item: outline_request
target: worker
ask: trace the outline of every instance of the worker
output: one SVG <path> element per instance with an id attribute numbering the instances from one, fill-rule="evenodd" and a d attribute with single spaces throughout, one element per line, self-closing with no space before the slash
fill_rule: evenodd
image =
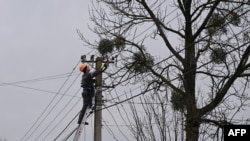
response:
<path id="1" fill-rule="evenodd" d="M 90 72 L 90 70 L 89 66 L 85 63 L 81 63 L 80 67 L 79 68 L 80 71 L 83 72 L 81 84 L 81 86 L 83 89 L 82 95 L 83 99 L 83 106 L 80 112 L 79 118 L 78 120 L 78 124 L 80 125 L 85 114 L 87 107 L 91 108 L 92 106 L 92 98 L 95 96 L 94 83 L 95 82 L 93 78 L 94 77 L 98 75 L 106 70 L 108 65 L 106 63 L 102 63 L 101 68 L 101 69 L 96 70 L 92 72 Z"/>

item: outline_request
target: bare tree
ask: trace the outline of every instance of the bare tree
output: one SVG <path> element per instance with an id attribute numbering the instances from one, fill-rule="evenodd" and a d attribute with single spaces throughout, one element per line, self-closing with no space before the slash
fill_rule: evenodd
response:
<path id="1" fill-rule="evenodd" d="M 250 5 L 249 0 L 179 0 L 175 1 L 157 0 L 94 0 L 90 10 L 91 18 L 95 25 L 90 29 L 102 39 L 94 43 L 81 36 L 85 43 L 93 46 L 103 55 L 109 54 L 118 55 L 119 63 L 113 73 L 109 75 L 115 86 L 140 82 L 144 88 L 141 93 L 151 93 L 167 86 L 172 92 L 170 101 L 174 110 L 179 112 L 185 116 L 185 141 L 192 141 L 205 140 L 208 138 L 216 140 L 221 140 L 220 129 L 226 124 L 244 123 L 247 119 L 243 116 L 241 122 L 236 120 L 237 113 L 245 108 L 249 108 L 249 89 L 250 63 L 249 59 L 250 51 Z M 137 121 L 138 127 L 133 129 L 136 136 L 137 140 L 150 140 L 154 138 L 152 127 L 148 125 L 148 131 L 144 130 L 136 112 L 132 113 Z M 155 115 L 155 121 L 159 121 L 159 128 L 162 136 L 161 140 L 166 140 L 166 131 L 168 126 L 161 128 L 164 123 L 164 115 L 159 115 L 160 113 L 154 113 L 153 108 L 148 105 L 143 107 L 148 115 L 148 124 L 152 120 L 150 115 Z M 152 51 L 157 50 L 161 56 L 159 57 Z M 131 104 L 131 108 L 136 111 L 135 107 Z M 150 136 L 146 136 L 144 132 L 148 132 Z M 166 114 L 165 111 L 160 114 Z M 144 101 L 148 102 L 149 98 Z"/>

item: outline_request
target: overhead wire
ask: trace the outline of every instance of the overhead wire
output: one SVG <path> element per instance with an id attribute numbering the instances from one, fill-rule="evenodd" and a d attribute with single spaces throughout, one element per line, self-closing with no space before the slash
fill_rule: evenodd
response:
<path id="1" fill-rule="evenodd" d="M 7 83 L 1 82 L 3 85 L 4 86 L 9 85 L 7 86 L 12 86 L 21 88 L 25 88 L 26 89 L 38 91 L 48 93 L 50 94 L 63 95 L 71 97 L 77 97 L 79 96 L 74 96 L 67 94 L 60 93 L 53 91 L 46 90 L 30 87 L 24 86 L 11 83 Z"/>
<path id="2" fill-rule="evenodd" d="M 109 109 L 106 110 L 109 112 L 109 116 L 110 115 L 117 126 L 118 131 L 119 131 L 126 140 L 129 141 L 129 140 L 125 134 L 123 133 L 118 125 L 118 124 L 112 113 L 111 113 Z"/>
<path id="3" fill-rule="evenodd" d="M 58 136 L 53 140 L 57 140 L 55 139 L 59 138 L 59 136 L 61 136 L 64 131 L 68 128 L 73 121 L 79 114 L 79 111 L 77 114 L 70 122 L 63 130 L 63 131 L 60 132 Z M 92 51 L 93 53 L 93 49 L 88 53 L 87 54 L 87 55 L 91 53 Z M 52 130 L 53 132 L 54 128 L 61 122 L 58 122 L 58 123 Z M 45 138 L 47 138 L 47 137 L 50 133 L 46 135 Z M 62 110 L 65 108 L 62 108 L 61 113 L 62 111 Z M 80 87 L 79 91 L 81 89 Z M 74 107 L 73 105 L 72 109 Z M 79 102 L 78 100 L 77 103 Z M 81 73 L 80 72 L 80 74 L 81 74 Z M 80 99 L 79 98 L 79 100 L 80 100 Z M 76 107 L 76 104 L 75 105 Z M 66 106 L 67 106 L 67 105 L 66 104 Z M 61 119 L 61 121 L 62 121 L 62 120 Z"/>
<path id="4" fill-rule="evenodd" d="M 123 116 L 121 112 L 121 111 L 119 107 L 120 106 L 116 106 L 117 110 L 119 113 L 123 121 L 126 125 L 128 124 L 127 121 L 129 122 L 131 121 L 129 120 L 126 121 L 124 118 L 125 118 L 123 113 Z M 128 116 L 128 114 L 125 109 L 123 105 L 121 103 L 122 108 L 124 111 L 127 118 L 128 119 L 129 119 Z M 119 101 L 119 98 L 116 88 L 112 89 L 114 90 L 114 92 L 118 98 Z M 112 94 L 109 95 L 113 98 L 111 99 L 114 99 L 112 95 Z M 111 101 L 107 101 L 105 102 L 109 102 Z M 112 91 L 109 92 L 110 94 L 111 92 Z"/>
<path id="5" fill-rule="evenodd" d="M 102 127 L 107 128 L 108 133 L 117 141 L 119 141 L 116 137 L 116 135 L 115 134 L 109 126 L 107 126 L 106 122 L 104 122 L 104 126 Z"/>
<path id="6" fill-rule="evenodd" d="M 27 89 L 43 92 L 49 93 L 52 94 L 62 95 L 64 94 L 53 91 L 45 90 L 31 87 L 20 85 L 17 84 L 29 83 L 38 82 L 51 80 L 64 78 L 68 76 L 69 74 L 70 73 L 65 73 L 63 74 L 62 74 L 50 76 L 38 78 L 27 80 L 18 81 L 14 82 L 2 82 L 0 83 L 0 87 L 6 86 L 10 86 L 22 88 Z M 73 97 L 72 96 L 72 95 L 65 94 L 65 96 Z"/>
<path id="7" fill-rule="evenodd" d="M 45 113 L 49 108 L 50 106 L 54 101 L 58 95 L 56 93 L 55 95 L 49 103 L 38 117 L 37 119 L 25 134 L 21 139 L 21 141 L 22 141 L 26 138 L 26 141 L 32 136 L 44 121 L 47 117 L 47 116 L 44 118 L 32 132 L 31 131 L 39 121 Z M 79 60 L 78 62 L 75 66 L 72 71 L 62 85 L 59 89 L 57 93 L 61 93 L 60 92 L 69 80 L 71 76 L 74 72 L 76 68 L 80 62 Z M 28 136 L 29 132 L 31 134 Z M 28 137 L 26 137 L 27 135 Z"/>
<path id="8" fill-rule="evenodd" d="M 10 82 L 6 83 L 7 82 L 2 82 L 0 83 L 0 87 L 2 86 L 11 85 L 15 86 L 16 84 L 29 83 L 44 81 L 46 81 L 56 79 L 64 78 L 70 75 L 70 73 L 65 73 L 57 75 L 43 77 L 27 80 L 18 81 L 14 82 Z M 74 72 L 71 74 L 72 77 Z"/>
<path id="9" fill-rule="evenodd" d="M 65 85 L 67 81 L 68 81 L 70 77 L 74 75 L 75 72 L 74 71 L 80 62 L 80 60 L 75 66 L 72 71 L 73 72 L 67 73 L 67 78 L 63 84 L 57 92 L 43 91 L 45 92 L 55 93 L 55 95 L 50 102 L 43 111 L 37 119 L 25 134 L 21 139 L 21 141 L 25 139 L 25 137 L 27 141 L 28 140 L 40 126 L 45 120 L 49 115 L 52 111 L 53 109 L 53 107 L 50 111 L 46 116 L 40 123 L 33 131 L 34 132 L 30 133 L 31 131 L 35 126 L 41 118 L 52 104 L 57 96 L 58 95 L 62 95 L 61 99 L 64 96 L 69 96 L 71 95 L 67 95 L 66 92 L 62 94 L 61 92 L 60 94 L 60 92 Z M 60 75 L 56 75 L 56 76 L 47 77 L 34 79 L 30 80 L 14 82 L 13 81 L 12 85 L 18 83 L 34 82 L 37 81 L 49 80 L 53 79 L 60 78 Z M 90 54 L 93 50 L 93 49 L 88 53 L 86 54 Z M 70 97 L 79 97 L 75 95 L 73 96 Z M 26 87 L 20 86 L 18 87 L 22 87 L 24 88 Z M 35 89 L 33 88 L 34 90 L 38 90 L 40 89 Z M 2 85 L 7 85 L 6 83 Z M 28 137 L 29 132 L 30 134 Z M 42 91 L 44 90 L 39 90 L 41 91 Z M 31 89 L 32 89 L 32 88 L 28 88 Z M 8 85 L 10 85 L 9 83 Z"/>
<path id="10" fill-rule="evenodd" d="M 62 108 L 58 113 L 53 119 L 47 126 L 40 134 L 35 140 L 38 140 L 42 135 L 49 127 L 49 126 L 53 125 L 52 124 L 58 117 L 62 112 L 69 104 L 73 99 L 73 96 L 63 108 L 62 106 Z M 67 93 L 69 90 L 73 85 L 79 77 L 81 73 L 80 72 L 77 76 L 67 89 L 64 93 Z M 51 109 L 47 115 L 46 117 L 52 112 L 62 99 L 63 97 L 62 95 L 61 97 Z M 79 89 L 77 92 L 78 92 L 81 90 Z M 76 92 L 75 95 L 77 94 Z"/>
<path id="11" fill-rule="evenodd" d="M 66 117 L 67 116 L 71 113 L 70 112 L 74 111 L 73 110 L 77 105 L 80 101 L 81 100 L 81 96 L 75 103 L 68 111 L 61 119 L 62 120 L 59 120 L 57 124 L 53 127 L 43 139 L 44 141 L 52 132 L 53 134 L 53 132 L 59 124 L 63 123 L 62 122 Z M 63 109 L 66 108 L 73 99 L 74 98 L 70 99 L 70 100 Z M 81 89 L 80 87 L 75 94 L 76 96 L 78 94 Z"/>
<path id="12" fill-rule="evenodd" d="M 73 124 L 71 123 L 76 119 L 80 112 L 77 114 L 76 114 L 73 118 L 66 126 L 55 138 L 54 141 L 56 141 L 62 134 L 62 133 L 66 131 L 66 129 L 71 125 L 69 124 Z"/>
<path id="13" fill-rule="evenodd" d="M 55 117 L 48 125 L 36 139 L 38 139 L 49 127 L 49 126 L 53 125 L 52 124 L 56 119 L 56 118 L 60 117 L 59 116 L 63 111 L 69 104 L 73 99 L 72 97 L 69 101 L 60 111 Z M 68 91 L 70 87 L 72 87 L 74 83 L 75 83 L 77 79 L 80 75 L 82 73 L 79 73 L 77 77 L 70 86 L 67 90 Z M 58 126 L 60 122 L 62 122 L 62 120 L 65 118 L 62 118 L 61 121 L 60 121 L 58 122 L 56 126 L 54 126 L 54 128 L 50 131 L 52 131 Z M 43 139 L 43 140 L 47 138 L 52 132 L 49 132 Z M 77 96 L 75 95 L 79 93 L 77 92 L 79 92 L 81 88 L 79 88 L 79 89 L 75 94 L 74 96 Z M 61 97 L 61 99 L 56 103 L 55 107 L 60 101 L 61 100 L 62 100 L 63 97 Z M 81 98 L 80 98 L 72 108 L 72 110 L 74 106 L 75 107 L 77 103 L 78 103 Z M 69 115 L 70 110 L 68 113 Z M 64 116 L 65 117 L 67 114 Z"/>

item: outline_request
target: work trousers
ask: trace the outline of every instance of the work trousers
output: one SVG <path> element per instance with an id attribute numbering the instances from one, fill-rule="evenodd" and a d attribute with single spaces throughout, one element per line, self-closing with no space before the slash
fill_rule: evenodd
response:
<path id="1" fill-rule="evenodd" d="M 88 105 L 90 109 L 92 106 L 92 98 L 94 97 L 94 93 L 95 93 L 93 88 L 84 88 L 82 93 L 83 101 L 83 106 L 80 112 L 79 118 L 78 120 L 78 124 L 81 124 L 83 118 L 85 114 L 86 110 L 88 107 Z"/>

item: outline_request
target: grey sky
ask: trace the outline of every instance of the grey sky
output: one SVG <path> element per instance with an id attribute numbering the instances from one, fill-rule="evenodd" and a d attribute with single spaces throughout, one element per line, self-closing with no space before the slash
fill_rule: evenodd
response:
<path id="1" fill-rule="evenodd" d="M 83 46 L 83 42 L 79 40 L 76 29 L 80 29 L 86 36 L 88 31 L 87 24 L 89 20 L 88 11 L 88 1 L 82 0 L 9 0 L 0 0 L 0 62 L 1 66 L 0 73 L 0 110 L 1 114 L 0 119 L 0 138 L 4 137 L 10 141 L 17 141 L 21 139 L 49 103 L 55 94 L 29 89 L 32 88 L 49 91 L 57 92 L 65 81 L 66 77 L 59 79 L 44 81 L 33 81 L 25 83 L 15 84 L 19 86 L 7 85 L 2 83 L 10 83 L 38 78 L 42 78 L 61 74 L 70 73 L 77 64 L 81 55 L 90 51 L 90 49 Z M 71 90 L 66 93 L 73 96 L 79 88 L 79 78 Z M 72 79 L 67 84 L 65 89 L 61 90 L 63 94 L 66 90 L 76 77 L 78 70 L 76 70 Z M 56 134 L 60 132 L 58 129 L 53 135 L 49 136 L 47 140 L 53 140 Z M 66 97 L 64 102 L 60 102 L 59 107 L 62 107 L 70 97 Z M 82 103 L 80 102 L 75 109 L 75 113 L 79 111 Z M 74 117 L 73 113 L 65 123 Z M 59 108 L 52 112 L 57 114 Z M 53 119 L 53 114 L 47 119 Z M 45 122 L 42 126 L 47 126 Z M 78 98 L 73 99 L 78 101 Z M 65 127 L 64 124 L 61 129 Z M 61 97 L 58 96 L 57 100 Z M 40 130 L 36 135 L 40 133 Z"/>
<path id="2" fill-rule="evenodd" d="M 91 49 L 83 45 L 76 32 L 78 28 L 85 36 L 92 40 L 99 40 L 98 37 L 89 31 L 87 24 L 90 24 L 89 18 L 88 7 L 91 0 L 0 0 L 0 102 L 0 140 L 3 136 L 9 141 L 20 141 L 23 136 L 28 132 L 24 140 L 27 141 L 41 140 L 50 141 L 54 139 L 66 126 L 79 111 L 82 105 L 82 101 L 79 90 L 80 88 L 80 80 L 78 68 L 76 68 L 80 60 L 80 56 L 91 52 Z M 119 114 L 118 107 L 113 107 L 103 111 L 103 140 L 111 141 L 115 140 L 112 136 L 118 137 L 120 141 L 131 141 L 131 134 L 125 134 L 125 133 L 130 122 L 123 126 L 114 126 L 125 122 L 118 122 L 123 120 Z M 154 47 L 147 50 L 157 56 L 166 55 L 166 50 L 160 39 L 155 42 L 146 41 L 146 45 Z M 93 124 L 89 124 L 81 138 L 92 140 L 93 138 Z M 117 97 L 118 93 L 122 96 L 119 100 L 126 99 L 125 91 L 131 92 L 126 86 L 126 90 L 121 89 L 112 96 L 105 92 L 104 94 L 105 98 L 110 97 L 110 99 Z M 152 26 L 147 27 L 141 27 L 141 34 Z M 124 108 L 128 113 L 125 118 L 130 116 L 129 106 Z M 32 129 L 29 133 L 28 131 L 34 123 L 38 123 Z M 39 118 L 48 105 L 49 106 L 45 113 Z M 93 115 L 88 121 L 93 123 Z M 74 124 L 70 128 L 76 127 L 76 120 Z M 177 40 L 169 40 L 177 44 Z M 140 87 L 134 86 L 138 88 L 137 92 L 140 91 Z M 161 51 L 155 48 L 155 46 L 159 47 Z M 172 9 L 166 9 L 171 13 Z M 171 14 L 171 16 L 176 16 L 176 14 Z M 173 17 L 169 17 L 171 22 Z M 140 36 L 139 40 L 145 36 Z M 144 114 L 139 110 L 139 114 Z M 49 105 L 52 99 L 53 103 Z M 62 137 L 67 136 L 64 133 Z M 36 122 L 37 118 L 40 121 Z M 49 126 L 52 121 L 52 126 Z M 107 124 L 112 126 L 105 126 Z M 39 127 L 37 125 L 41 123 Z"/>

